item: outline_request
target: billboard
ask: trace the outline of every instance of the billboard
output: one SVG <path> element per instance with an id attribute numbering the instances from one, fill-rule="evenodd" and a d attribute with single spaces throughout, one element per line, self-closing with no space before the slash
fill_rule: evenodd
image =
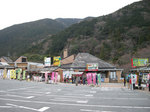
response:
<path id="1" fill-rule="evenodd" d="M 47 66 L 51 66 L 51 57 L 45 57 L 44 60 L 44 65 Z"/>
<path id="2" fill-rule="evenodd" d="M 98 70 L 98 63 L 87 63 L 86 67 L 86 71 L 87 69 L 88 71 L 90 70 L 94 71 L 92 70 Z"/>
<path id="3" fill-rule="evenodd" d="M 53 57 L 53 66 L 60 66 L 61 64 L 61 57 L 59 56 L 55 57 Z"/>
<path id="4" fill-rule="evenodd" d="M 146 58 L 135 58 L 131 59 L 131 66 L 134 67 L 146 66 L 148 63 L 148 59 Z"/>

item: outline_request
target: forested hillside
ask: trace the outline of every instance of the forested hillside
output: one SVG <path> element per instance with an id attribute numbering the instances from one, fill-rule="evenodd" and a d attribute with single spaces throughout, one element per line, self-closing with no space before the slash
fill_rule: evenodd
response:
<path id="1" fill-rule="evenodd" d="M 32 54 L 36 55 L 40 54 L 53 56 L 51 55 L 60 55 L 65 47 L 69 49 L 69 54 L 72 54 L 80 52 L 88 52 L 94 55 L 117 65 L 121 67 L 127 67 L 131 66 L 129 65 L 131 57 L 135 57 L 150 58 L 150 54 L 148 54 L 150 45 L 150 1 L 148 0 L 142 0 L 144 1 L 137 2 L 127 6 L 113 13 L 108 15 L 86 20 L 79 23 L 75 24 L 59 33 L 51 37 L 49 37 L 42 42 L 37 46 L 38 45 L 34 46 L 28 50 L 28 54 L 26 55 Z M 146 49 L 146 51 L 145 52 L 142 50 Z"/>
<path id="2" fill-rule="evenodd" d="M 5 56 L 8 54 L 11 56 L 16 57 L 23 54 L 23 52 L 24 52 L 33 45 L 35 45 L 41 42 L 46 38 L 49 36 L 50 36 L 59 32 L 73 24 L 77 23 L 82 20 L 80 19 L 62 19 L 60 18 L 56 20 L 48 19 L 44 19 L 36 21 L 20 24 L 14 25 L 10 27 L 6 28 L 2 30 L 0 30 L 0 56 Z"/>

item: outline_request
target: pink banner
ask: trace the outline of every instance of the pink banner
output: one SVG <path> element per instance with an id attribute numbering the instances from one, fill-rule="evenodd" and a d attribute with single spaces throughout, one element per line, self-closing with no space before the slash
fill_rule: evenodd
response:
<path id="1" fill-rule="evenodd" d="M 93 79 L 93 84 L 96 85 L 96 73 L 92 73 Z"/>
<path id="2" fill-rule="evenodd" d="M 48 73 L 46 71 L 45 76 L 45 82 L 47 82 L 48 77 Z"/>
<path id="3" fill-rule="evenodd" d="M 90 83 L 90 79 L 89 81 L 90 77 L 89 79 L 89 73 L 86 74 L 88 86 Z"/>
<path id="4" fill-rule="evenodd" d="M 52 72 L 51 80 L 54 80 L 54 76 L 55 72 Z"/>
<path id="5" fill-rule="evenodd" d="M 57 82 L 58 72 L 55 72 L 55 84 Z"/>
<path id="6" fill-rule="evenodd" d="M 91 85 L 92 83 L 92 75 L 93 74 L 89 73 L 89 81 Z"/>

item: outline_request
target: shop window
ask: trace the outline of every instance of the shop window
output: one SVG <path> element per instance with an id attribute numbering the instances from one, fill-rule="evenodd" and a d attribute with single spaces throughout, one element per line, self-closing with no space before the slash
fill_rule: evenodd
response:
<path id="1" fill-rule="evenodd" d="M 110 79 L 116 80 L 117 79 L 116 74 L 116 72 L 110 72 Z"/>

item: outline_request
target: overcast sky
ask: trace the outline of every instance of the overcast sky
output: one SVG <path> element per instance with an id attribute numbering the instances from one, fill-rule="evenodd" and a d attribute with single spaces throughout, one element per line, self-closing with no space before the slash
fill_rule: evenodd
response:
<path id="1" fill-rule="evenodd" d="M 127 5 L 140 0 L 0 0 L 0 29 L 16 24 L 32 21 L 47 18 L 53 18 L 51 19 L 60 18 L 84 18 L 90 16 L 96 17 L 108 14 L 113 12 Z"/>

